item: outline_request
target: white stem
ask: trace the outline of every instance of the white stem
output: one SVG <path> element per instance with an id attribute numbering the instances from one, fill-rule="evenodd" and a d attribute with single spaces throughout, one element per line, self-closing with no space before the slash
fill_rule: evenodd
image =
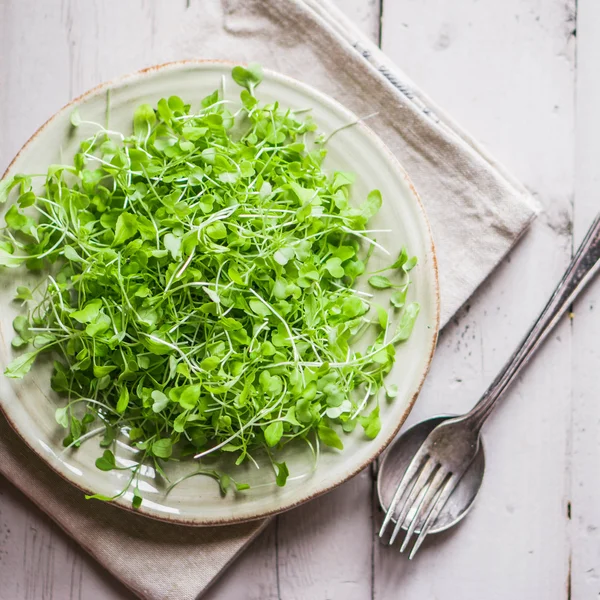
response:
<path id="1" fill-rule="evenodd" d="M 288 334 L 293 349 L 295 361 L 299 361 L 299 354 L 293 338 L 293 336 L 288 324 L 283 318 L 271 305 L 261 298 L 262 297 L 252 289 L 248 290 L 262 302 L 283 324 Z"/>

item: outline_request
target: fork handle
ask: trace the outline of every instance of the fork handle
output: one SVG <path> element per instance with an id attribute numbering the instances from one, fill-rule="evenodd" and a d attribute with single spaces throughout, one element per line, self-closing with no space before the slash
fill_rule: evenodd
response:
<path id="1" fill-rule="evenodd" d="M 495 406 L 504 391 L 516 378 L 523 367 L 529 360 L 567 309 L 585 286 L 593 277 L 600 268 L 600 213 L 596 218 L 551 297 L 548 303 L 516 351 L 473 409 L 466 415 L 466 419 L 474 430 L 479 430 Z"/>

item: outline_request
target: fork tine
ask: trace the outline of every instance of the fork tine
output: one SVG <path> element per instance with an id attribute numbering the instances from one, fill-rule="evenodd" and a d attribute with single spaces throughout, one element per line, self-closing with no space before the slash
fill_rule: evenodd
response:
<path id="1" fill-rule="evenodd" d="M 414 484 L 411 488 L 410 492 L 402 507 L 397 520 L 391 537 L 389 542 L 389 546 L 393 544 L 406 518 L 432 474 L 439 464 L 429 458 L 428 458 Z"/>
<path id="2" fill-rule="evenodd" d="M 421 528 L 418 538 L 409 555 L 409 561 L 413 558 L 425 539 L 438 516 L 461 478 L 451 474 L 441 487 L 439 494 L 435 500 L 427 517 Z"/>
<path id="3" fill-rule="evenodd" d="M 413 478 L 417 476 L 420 471 L 429 458 L 428 454 L 424 457 L 418 452 L 411 461 L 398 485 L 395 493 L 386 513 L 385 517 L 379 532 L 379 537 L 382 537 L 388 524 L 392 518 L 397 507 L 399 501 Z"/>
<path id="4" fill-rule="evenodd" d="M 403 553 L 407 547 L 412 537 L 415 530 L 419 523 L 423 523 L 430 511 L 430 507 L 433 508 L 433 501 L 443 487 L 444 482 L 448 475 L 448 471 L 440 466 L 432 477 L 431 481 L 428 485 L 425 493 L 420 500 L 403 541 L 399 552 Z"/>

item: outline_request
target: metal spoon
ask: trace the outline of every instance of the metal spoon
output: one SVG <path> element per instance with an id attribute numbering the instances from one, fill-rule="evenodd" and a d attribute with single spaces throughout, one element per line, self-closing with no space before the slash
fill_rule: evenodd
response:
<path id="1" fill-rule="evenodd" d="M 461 417 L 437 416 L 417 424 L 399 436 L 388 449 L 381 462 L 378 475 L 378 493 L 381 506 L 387 514 L 379 535 L 382 535 L 389 521 L 396 522 L 396 516 L 403 514 L 401 528 L 420 535 L 411 557 L 420 545 L 425 535 L 446 530 L 460 521 L 472 506 L 483 480 L 485 461 L 480 429 L 504 392 L 514 380 L 560 318 L 585 286 L 600 269 L 600 215 L 598 215 L 545 308 L 517 350 L 472 410 Z M 434 475 L 418 478 L 419 472 L 415 470 L 415 460 L 426 454 L 435 456 L 440 471 L 447 465 L 460 465 L 460 472 L 453 474 L 460 478 L 448 497 L 440 492 L 439 498 L 445 497 L 434 510 L 441 510 L 435 519 L 427 519 L 425 503 L 431 506 L 431 518 L 434 514 L 433 490 L 428 490 Z M 468 431 L 474 435 L 473 443 L 465 444 L 465 438 L 457 436 Z M 407 475 L 410 466 L 415 476 Z M 392 540 L 400 528 L 396 525 Z M 406 539 L 401 550 L 408 546 Z M 459 459 L 464 452 L 464 460 Z"/>

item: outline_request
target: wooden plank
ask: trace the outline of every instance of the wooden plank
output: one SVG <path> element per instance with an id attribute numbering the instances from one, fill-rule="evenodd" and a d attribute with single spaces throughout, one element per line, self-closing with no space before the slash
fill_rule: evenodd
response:
<path id="1" fill-rule="evenodd" d="M 280 600 L 277 573 L 277 555 L 276 548 L 277 526 L 276 520 L 274 518 L 265 530 L 242 555 L 235 559 L 234 563 L 230 566 L 202 597 L 205 600 L 212 600 L 246 598 L 260 600 Z"/>
<path id="2" fill-rule="evenodd" d="M 278 556 L 280 595 L 282 599 L 306 599 L 325 598 L 333 600 L 364 600 L 372 595 L 372 579 L 373 526 L 371 516 L 372 494 L 372 481 L 370 470 L 365 470 L 352 480 L 323 497 L 279 517 Z"/>
<path id="3" fill-rule="evenodd" d="M 598 491 L 598 465 L 600 461 L 600 387 L 598 378 L 600 322 L 597 315 L 600 305 L 600 281 L 595 281 L 574 306 L 572 375 L 573 385 L 573 408 L 571 426 L 571 475 L 569 499 L 571 507 L 571 599 L 576 600 L 595 598 L 600 595 L 600 495 Z M 599 210 L 600 170 L 598 164 L 600 153 L 600 77 L 598 73 L 598 57 L 600 53 L 600 4 L 592 0 L 579 0 L 577 20 L 577 113 L 575 159 L 576 171 L 574 230 L 574 240 L 577 245 Z"/>
<path id="4" fill-rule="evenodd" d="M 2 2 L 2 47 L 0 99 L 3 109 L 0 119 L 0 129 L 3 133 L 3 142 L 0 151 L 0 168 L 6 165 L 29 136 L 48 118 L 71 99 L 102 82 L 141 68 L 183 57 L 173 42 L 184 22 L 187 0 L 178 0 L 167 3 L 139 0 L 122 3 L 117 0 L 90 0 L 84 3 L 71 0 L 52 0 L 40 4 L 34 0 Z"/>
<path id="5" fill-rule="evenodd" d="M 359 29 L 373 41 L 378 44 L 380 39 L 381 17 L 381 5 L 383 0 L 334 0 L 334 2 L 339 8 L 343 10 L 345 15 L 350 18 Z"/>
<path id="6" fill-rule="evenodd" d="M 132 600 L 133 596 L 63 533 L 24 496 L 0 477 L 0 600 L 84 600 L 88 598 L 118 598 L 122 600 Z"/>
<path id="7" fill-rule="evenodd" d="M 575 3 L 559 1 L 508 0 L 498 3 L 458 0 L 450 4 L 436 0 L 384 2 L 382 47 L 424 89 L 529 186 L 545 210 L 525 238 L 442 335 L 431 374 L 411 419 L 468 409 L 498 371 L 542 307 L 570 258 L 571 244 L 574 60 L 573 20 Z M 475 510 L 460 527 L 431 541 L 414 562 L 408 563 L 393 551 L 378 544 L 375 565 L 375 599 L 396 598 L 399 588 L 406 600 L 439 597 L 466 600 L 520 598 L 565 599 L 568 568 L 566 490 L 568 485 L 567 426 L 570 417 L 571 373 L 565 366 L 571 362 L 570 324 L 562 322 L 484 430 L 488 473 Z"/>
<path id="8" fill-rule="evenodd" d="M 371 573 L 373 546 L 372 499 L 372 478 L 369 469 L 332 492 L 295 510 L 278 517 L 277 540 L 279 596 L 280 600 L 313 600 L 319 598 L 335 600 L 363 600 L 372 596 L 372 582 Z M 336 0 L 337 5 L 344 10 L 373 41 L 377 42 L 379 35 L 379 2 L 372 0 Z"/>

